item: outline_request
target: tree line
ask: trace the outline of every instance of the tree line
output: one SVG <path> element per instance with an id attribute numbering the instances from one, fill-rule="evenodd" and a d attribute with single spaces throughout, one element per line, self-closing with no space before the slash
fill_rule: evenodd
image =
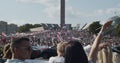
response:
<path id="1" fill-rule="evenodd" d="M 113 29 L 108 31 L 107 33 L 111 34 L 112 35 L 120 36 L 120 16 L 115 16 L 113 17 L 109 20 L 113 20 L 113 22 L 111 26 L 112 29 L 113 27 Z M 97 34 L 100 30 L 102 26 L 102 24 L 100 24 L 100 21 L 97 21 L 93 22 L 93 23 L 89 25 L 88 29 L 90 33 L 95 34 Z"/>
<path id="2" fill-rule="evenodd" d="M 43 25 L 39 24 L 33 24 L 35 25 L 31 24 L 25 24 L 21 26 L 19 26 L 18 31 L 19 32 L 26 32 L 30 31 L 31 28 L 41 27 Z"/>

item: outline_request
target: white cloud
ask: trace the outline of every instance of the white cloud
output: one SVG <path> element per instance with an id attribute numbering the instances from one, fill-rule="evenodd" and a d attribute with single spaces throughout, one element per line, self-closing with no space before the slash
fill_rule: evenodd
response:
<path id="1" fill-rule="evenodd" d="M 74 7 L 68 7 L 70 8 L 66 8 L 66 14 L 67 16 L 65 17 L 74 18 L 78 18 L 82 16 L 83 17 L 93 17 L 100 16 L 111 15 L 115 15 L 115 13 L 118 15 L 120 15 L 120 8 L 110 8 L 106 9 L 96 10 L 92 12 L 86 12 L 79 10 L 72 8 Z"/>
<path id="2" fill-rule="evenodd" d="M 9 21 L 8 24 L 13 23 L 18 25 L 19 26 L 25 24 L 26 21 L 27 23 L 27 20 L 23 20 L 17 19 L 10 19 L 12 20 L 7 20 Z"/>
<path id="3" fill-rule="evenodd" d="M 113 13 L 120 14 L 119 11 L 120 13 L 120 8 L 114 8 L 104 9 L 98 10 L 91 12 L 83 12 L 79 10 L 75 9 L 72 7 L 67 7 L 66 10 L 66 14 L 65 14 L 67 19 L 74 19 L 82 17 L 92 17 L 101 16 L 113 14 L 111 15 L 115 14 Z M 49 7 L 44 10 L 45 13 L 50 17 L 55 18 L 60 17 L 60 6 L 52 6 L 54 7 Z"/>
<path id="4" fill-rule="evenodd" d="M 116 12 L 116 13 L 120 12 L 120 8 L 118 8 L 120 7 L 116 8 L 102 9 L 93 11 L 94 12 L 86 12 L 79 10 L 78 10 L 74 8 L 69 6 L 70 7 L 66 7 L 66 17 L 67 19 L 71 18 L 69 19 L 74 19 L 78 18 L 82 16 L 83 17 L 92 17 L 105 15 L 108 14 L 106 15 L 113 14 Z M 25 2 L 34 3 L 38 3 L 44 5 L 45 7 L 43 10 L 43 11 L 46 15 L 47 17 L 54 18 L 59 18 L 60 16 L 60 0 L 16 0 L 19 2 Z M 68 2 L 71 0 L 66 0 L 64 1 Z"/>
<path id="5" fill-rule="evenodd" d="M 66 10 L 66 17 L 69 18 L 77 18 L 81 16 L 83 16 L 83 12 L 82 14 L 79 10 L 72 8 L 74 7 L 67 7 Z"/>
<path id="6" fill-rule="evenodd" d="M 20 2 L 33 3 L 39 3 L 47 6 L 51 6 L 52 4 L 52 6 L 57 5 L 60 3 L 60 0 L 15 0 L 19 2 Z"/>
<path id="7" fill-rule="evenodd" d="M 60 16 L 60 6 L 50 6 L 52 7 L 48 7 L 43 10 L 43 12 L 48 16 L 46 17 L 55 18 Z"/>
<path id="8" fill-rule="evenodd" d="M 46 6 L 44 10 L 43 8 L 43 11 L 46 15 L 47 17 L 54 18 L 59 18 L 60 16 L 60 0 L 15 0 L 19 2 L 33 3 L 38 3 L 43 5 Z M 82 14 L 84 13 L 80 13 L 77 9 L 76 11 L 75 9 L 71 7 L 67 7 L 66 10 L 66 17 L 69 18 L 75 18 L 79 17 L 80 14 L 84 15 Z M 71 0 L 66 0 L 64 1 L 68 2 Z"/>
<path id="9" fill-rule="evenodd" d="M 51 18 L 56 17 L 54 18 L 59 17 L 60 13 L 59 14 L 60 10 L 60 0 L 18 0 L 16 1 L 21 2 L 34 3 L 38 3 L 44 5 L 46 7 L 42 10 L 46 15 L 46 16 Z M 67 0 L 67 1 L 68 1 L 69 0 Z"/>
<path id="10" fill-rule="evenodd" d="M 120 12 L 120 8 L 108 8 L 110 9 L 106 9 L 98 10 L 94 12 L 93 11 L 93 16 L 103 15 L 110 14 L 119 13 Z"/>
<path id="11" fill-rule="evenodd" d="M 43 10 L 44 13 L 47 14 L 48 17 L 53 18 L 59 18 L 60 16 L 60 6 L 53 6 L 49 7 Z M 71 18 L 77 18 L 84 15 L 83 13 L 79 12 L 79 10 L 75 10 L 75 9 L 71 7 L 67 7 L 65 11 L 66 11 L 66 15 L 65 13 L 66 17 L 66 18 L 70 19 L 69 18 L 73 19 Z"/>
<path id="12" fill-rule="evenodd" d="M 23 2 L 36 3 L 40 3 L 45 5 L 48 4 L 54 4 L 52 3 L 56 4 L 60 3 L 61 0 L 15 0 L 19 2 Z M 71 1 L 69 0 L 65 0 L 65 2 Z"/>

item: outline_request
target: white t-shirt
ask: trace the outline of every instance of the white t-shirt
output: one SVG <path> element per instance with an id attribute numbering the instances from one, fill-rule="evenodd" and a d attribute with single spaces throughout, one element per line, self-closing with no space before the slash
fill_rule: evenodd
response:
<path id="1" fill-rule="evenodd" d="M 50 63 L 65 63 L 64 60 L 65 62 L 65 58 L 61 56 L 62 57 L 55 56 L 57 57 L 50 57 L 49 62 Z M 93 63 L 90 59 L 88 62 L 89 63 Z"/>
<path id="2" fill-rule="evenodd" d="M 84 47 L 84 50 L 87 56 L 89 55 L 90 51 L 92 46 L 90 45 L 88 45 Z"/>
<path id="3" fill-rule="evenodd" d="M 24 63 L 24 61 L 17 59 L 6 59 L 8 60 L 4 63 Z"/>
<path id="4" fill-rule="evenodd" d="M 66 63 L 63 61 L 65 61 L 64 57 L 60 56 L 62 57 L 55 56 L 57 57 L 50 57 L 49 62 L 50 63 Z"/>
<path id="5" fill-rule="evenodd" d="M 35 60 L 27 59 L 24 61 L 23 61 L 16 59 L 6 59 L 8 60 L 4 63 L 48 63 L 48 61 L 44 60 Z"/>

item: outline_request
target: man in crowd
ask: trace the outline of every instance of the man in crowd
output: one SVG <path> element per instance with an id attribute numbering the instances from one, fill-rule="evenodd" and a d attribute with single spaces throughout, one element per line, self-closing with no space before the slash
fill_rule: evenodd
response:
<path id="1" fill-rule="evenodd" d="M 8 60 L 4 63 L 15 63 L 24 62 L 24 60 L 29 59 L 31 55 L 32 50 L 31 47 L 30 40 L 28 38 L 22 37 L 18 37 L 20 38 L 14 38 L 11 43 L 10 46 L 12 54 L 12 58 L 10 59 L 6 59 Z"/>

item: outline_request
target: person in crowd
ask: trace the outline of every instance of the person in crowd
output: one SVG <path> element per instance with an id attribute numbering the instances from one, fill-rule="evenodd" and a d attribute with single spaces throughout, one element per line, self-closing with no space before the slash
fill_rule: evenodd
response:
<path id="1" fill-rule="evenodd" d="M 120 63 L 120 54 L 116 52 L 113 52 L 113 58 L 112 59 L 113 63 Z"/>
<path id="2" fill-rule="evenodd" d="M 3 57 L 1 58 L 7 59 L 11 59 L 12 55 L 12 53 L 10 49 L 10 44 L 9 43 L 5 45 L 3 51 Z"/>
<path id="3" fill-rule="evenodd" d="M 59 42 L 57 45 L 57 54 L 59 54 L 55 57 L 50 57 L 49 62 L 50 63 L 64 63 L 64 53 L 65 45 L 68 43 L 66 42 Z"/>
<path id="4" fill-rule="evenodd" d="M 6 59 L 8 60 L 4 63 L 15 63 L 24 62 L 24 60 L 29 59 L 31 55 L 32 50 L 31 47 L 30 40 L 28 38 L 22 37 L 16 37 L 18 38 L 14 38 L 11 43 L 10 46 L 12 54 L 12 58 L 10 59 Z"/>
<path id="5" fill-rule="evenodd" d="M 88 57 L 87 57 L 83 48 L 80 42 L 75 40 L 69 41 L 65 48 L 65 63 L 96 63 L 97 54 L 99 49 L 99 47 L 98 47 L 101 41 L 100 41 L 102 37 L 104 34 L 104 30 L 106 29 L 111 25 L 112 21 L 109 21 L 105 23 L 102 27 L 95 40 L 94 41 L 89 54 Z"/>
<path id="6" fill-rule="evenodd" d="M 87 56 L 89 55 L 92 45 L 93 44 L 89 44 L 86 46 L 84 46 L 84 50 Z M 108 46 L 108 43 L 100 43 L 98 47 L 98 49 L 99 51 Z"/>
<path id="7" fill-rule="evenodd" d="M 83 47 L 86 54 L 88 56 L 90 52 L 92 46 L 89 44 L 88 45 Z"/>
<path id="8" fill-rule="evenodd" d="M 111 46 L 107 46 L 103 48 L 103 49 L 98 52 L 98 61 L 96 62 L 101 63 L 112 63 L 112 51 L 110 47 Z"/>
<path id="9" fill-rule="evenodd" d="M 82 46 L 79 41 L 75 40 L 71 41 L 69 41 L 65 48 L 65 63 L 88 63 L 88 60 L 84 50 Z"/>
<path id="10" fill-rule="evenodd" d="M 112 57 L 113 63 L 120 63 L 120 45 L 118 45 L 113 47 L 112 46 L 113 54 L 113 59 Z"/>
<path id="11" fill-rule="evenodd" d="M 93 62 L 94 63 L 96 62 L 97 56 L 99 49 L 98 45 L 99 46 L 101 42 L 101 38 L 107 33 L 105 33 L 108 28 L 109 30 L 110 25 L 111 27 L 112 21 L 111 20 L 109 21 L 107 21 L 102 27 L 100 31 L 94 41 L 89 54 L 88 59 L 89 60 Z"/>
<path id="12" fill-rule="evenodd" d="M 10 44 L 8 43 L 9 44 L 5 44 L 3 50 L 2 58 L 0 58 L 0 63 L 4 63 L 7 59 L 11 59 L 12 55 L 10 48 Z"/>

